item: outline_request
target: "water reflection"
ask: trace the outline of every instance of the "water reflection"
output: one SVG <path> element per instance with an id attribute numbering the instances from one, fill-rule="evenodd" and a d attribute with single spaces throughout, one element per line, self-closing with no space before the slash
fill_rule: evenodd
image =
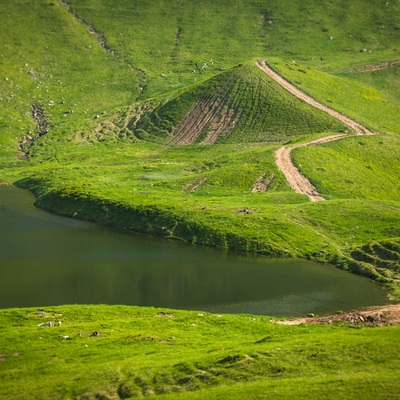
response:
<path id="1" fill-rule="evenodd" d="M 33 197 L 29 192 L 11 187 L 0 187 L 0 224 L 1 278 L 0 307 L 16 307 L 82 303 L 126 304 L 202 310 L 217 312 L 249 313 L 271 315 L 302 315 L 309 312 L 322 314 L 385 302 L 386 292 L 378 285 L 366 279 L 349 274 L 329 266 L 325 266 L 302 260 L 281 260 L 230 253 L 208 248 L 185 245 L 179 242 L 130 233 L 75 220 L 52 215 L 32 206 Z"/>

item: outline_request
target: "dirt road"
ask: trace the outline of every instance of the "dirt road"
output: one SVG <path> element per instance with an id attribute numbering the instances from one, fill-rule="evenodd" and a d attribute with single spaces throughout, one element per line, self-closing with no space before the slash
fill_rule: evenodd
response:
<path id="1" fill-rule="evenodd" d="M 301 144 L 288 147 L 280 147 L 275 153 L 276 163 L 285 176 L 292 188 L 298 193 L 307 195 L 312 202 L 322 201 L 325 200 L 318 192 L 316 188 L 311 183 L 297 168 L 294 164 L 291 158 L 291 151 L 295 148 L 320 144 L 341 139 L 348 135 L 343 134 L 339 134 L 320 138 L 304 144 Z"/>
<path id="2" fill-rule="evenodd" d="M 325 137 L 302 144 L 289 147 L 282 147 L 275 151 L 275 155 L 276 163 L 281 171 L 285 176 L 292 188 L 298 193 L 309 196 L 310 201 L 315 202 L 325 200 L 318 192 L 316 188 L 311 183 L 298 169 L 294 164 L 291 157 L 291 151 L 295 148 L 320 144 L 341 139 L 348 135 L 343 134 L 338 134 Z M 330 108 L 314 99 L 293 85 L 282 77 L 268 66 L 265 61 L 261 62 L 256 61 L 256 64 L 261 70 L 291 93 L 314 107 L 323 111 L 345 124 L 358 135 L 373 135 L 374 133 L 355 121 L 337 111 Z"/>

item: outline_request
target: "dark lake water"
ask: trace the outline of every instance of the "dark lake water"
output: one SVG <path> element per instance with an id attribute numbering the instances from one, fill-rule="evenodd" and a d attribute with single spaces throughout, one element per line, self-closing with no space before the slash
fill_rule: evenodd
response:
<path id="1" fill-rule="evenodd" d="M 121 304 L 199 310 L 222 313 L 245 313 L 290 316 L 304 315 L 309 312 L 324 314 L 370 305 L 385 304 L 386 291 L 374 282 L 339 270 L 333 267 L 295 259 L 277 259 L 226 252 L 215 249 L 188 245 L 175 241 L 136 234 L 50 214 L 33 206 L 34 198 L 30 192 L 12 187 L 0 186 L 0 308 L 88 303 L 93 304 Z"/>

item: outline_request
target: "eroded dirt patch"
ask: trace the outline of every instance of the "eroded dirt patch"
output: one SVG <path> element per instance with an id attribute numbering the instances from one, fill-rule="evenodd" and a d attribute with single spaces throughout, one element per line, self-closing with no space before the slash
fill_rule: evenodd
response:
<path id="1" fill-rule="evenodd" d="M 234 128 L 239 118 L 236 111 L 232 108 L 226 105 L 223 96 L 215 95 L 216 96 L 206 97 L 197 102 L 174 131 L 171 138 L 167 144 L 176 144 L 178 145 L 191 144 L 197 141 L 201 136 L 205 136 L 201 143 L 204 144 L 214 144 L 220 135 L 228 135 Z"/>
<path id="2" fill-rule="evenodd" d="M 365 65 L 357 67 L 349 68 L 348 68 L 342 71 L 344 72 L 372 72 L 381 70 L 389 68 L 395 66 L 400 65 L 400 60 L 395 60 L 397 61 L 381 62 L 381 63 Z"/>
<path id="3" fill-rule="evenodd" d="M 359 326 L 377 326 L 400 325 L 400 304 L 393 304 L 395 305 L 378 306 L 370 307 L 362 310 L 358 310 L 321 317 L 311 317 L 281 321 L 273 321 L 279 324 L 288 325 L 311 324 L 329 324 L 341 322 L 344 322 Z"/>

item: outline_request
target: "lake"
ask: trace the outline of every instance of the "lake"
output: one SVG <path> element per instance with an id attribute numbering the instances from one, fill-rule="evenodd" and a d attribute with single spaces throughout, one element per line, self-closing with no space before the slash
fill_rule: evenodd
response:
<path id="1" fill-rule="evenodd" d="M 365 278 L 353 275 L 329 266 L 298 259 L 276 259 L 260 256 L 229 252 L 211 248 L 190 245 L 172 240 L 124 231 L 51 214 L 33 206 L 34 196 L 28 191 L 8 186 L 0 186 L 0 308 L 61 305 L 66 304 L 119 304 L 182 309 L 191 309 L 222 313 L 247 313 L 276 316 L 297 316 L 309 313 L 325 314 L 348 310 L 365 306 L 385 304 L 387 292 L 378 284 Z"/>

